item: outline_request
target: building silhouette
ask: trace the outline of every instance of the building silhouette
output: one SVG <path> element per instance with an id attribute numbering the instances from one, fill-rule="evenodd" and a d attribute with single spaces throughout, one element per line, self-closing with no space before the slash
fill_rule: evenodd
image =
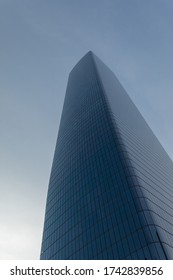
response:
<path id="1" fill-rule="evenodd" d="M 53 162 L 48 192 L 41 253 L 41 259 L 173 259 L 173 163 L 111 70 L 96 56 L 92 52 L 88 52 L 77 64 L 70 73 L 67 88 L 58 136 Z"/>

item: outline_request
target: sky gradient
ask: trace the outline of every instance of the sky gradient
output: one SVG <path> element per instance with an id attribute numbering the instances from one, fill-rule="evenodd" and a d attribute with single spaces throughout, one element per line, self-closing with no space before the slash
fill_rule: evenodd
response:
<path id="1" fill-rule="evenodd" d="M 0 0 L 0 36 L 1 40 L 0 49 L 0 123 L 1 127 L 0 150 L 0 259 L 39 259 L 47 190 L 52 161 L 69 72 L 85 53 L 91 50 L 112 69 L 169 155 L 173 160 L 173 131 L 172 127 L 173 115 L 173 31 L 173 0 L 167 0 L 36 0 Z"/>

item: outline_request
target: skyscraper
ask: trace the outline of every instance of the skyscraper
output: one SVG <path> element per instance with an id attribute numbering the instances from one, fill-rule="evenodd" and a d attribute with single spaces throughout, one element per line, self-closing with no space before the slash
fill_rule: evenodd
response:
<path id="1" fill-rule="evenodd" d="M 41 254 L 41 259 L 173 259 L 173 163 L 111 70 L 96 56 L 92 52 L 88 52 L 77 64 L 70 73 L 53 162 L 48 192 L 44 227 Z"/>

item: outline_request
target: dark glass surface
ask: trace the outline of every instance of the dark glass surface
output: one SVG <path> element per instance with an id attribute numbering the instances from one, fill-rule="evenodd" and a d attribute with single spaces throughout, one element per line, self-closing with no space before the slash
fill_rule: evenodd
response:
<path id="1" fill-rule="evenodd" d="M 88 52 L 70 73 L 62 115 L 52 168 L 48 192 L 41 255 L 41 259 L 173 259 L 173 171 L 173 165 L 170 159 L 114 75 L 93 53 Z"/>

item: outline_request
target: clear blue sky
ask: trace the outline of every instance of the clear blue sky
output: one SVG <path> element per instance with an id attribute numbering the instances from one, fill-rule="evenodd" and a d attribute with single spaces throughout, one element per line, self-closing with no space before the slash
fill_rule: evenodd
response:
<path id="1" fill-rule="evenodd" d="M 69 71 L 87 51 L 91 50 L 103 60 L 115 73 L 172 159 L 173 157 L 173 108 L 173 0 L 50 0 L 0 0 L 0 125 L 0 243 L 0 259 L 38 259 L 39 256 L 47 189 L 51 166 Z"/>

